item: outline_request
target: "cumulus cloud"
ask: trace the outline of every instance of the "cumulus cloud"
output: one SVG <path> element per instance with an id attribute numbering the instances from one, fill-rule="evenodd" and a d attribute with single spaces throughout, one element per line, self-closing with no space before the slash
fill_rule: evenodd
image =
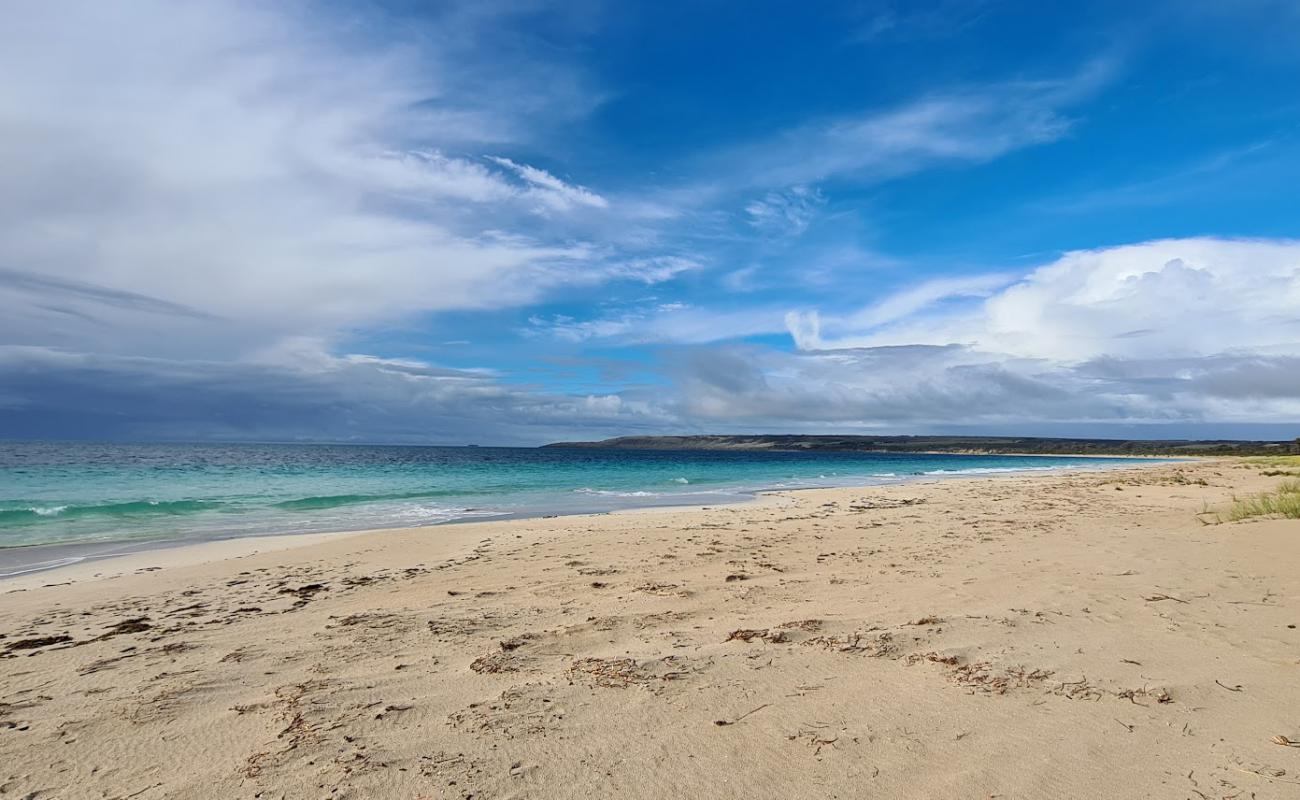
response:
<path id="1" fill-rule="evenodd" d="M 1135 358 L 1201 356 L 1245 351 L 1279 355 L 1300 352 L 1300 241 L 1236 240 L 1202 238 L 1156 241 L 1104 249 L 1070 252 L 979 301 L 910 315 L 873 329 L 853 324 L 871 320 L 854 317 L 839 321 L 842 337 L 820 341 L 822 347 L 961 343 L 1021 357 L 1073 362 L 1102 357 Z"/>
<path id="2" fill-rule="evenodd" d="M 726 359 L 710 356 L 679 368 L 685 413 L 771 424 L 780 419 L 859 425 L 1019 424 L 1050 421 L 1083 423 L 1294 422 L 1300 413 L 1300 242 L 1208 239 L 1188 239 L 1073 252 L 1016 280 L 1002 274 L 927 282 L 845 315 L 791 312 L 785 320 L 798 352 L 734 351 Z"/>

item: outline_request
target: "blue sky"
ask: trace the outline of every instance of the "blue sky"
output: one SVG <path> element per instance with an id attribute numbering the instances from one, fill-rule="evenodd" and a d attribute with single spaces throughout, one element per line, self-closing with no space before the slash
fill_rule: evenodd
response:
<path id="1" fill-rule="evenodd" d="M 0 43 L 0 95 L 0 437 L 38 438 L 327 440 L 521 444 L 632 433 L 767 431 L 1285 437 L 1300 435 L 1300 97 L 1300 8 L 1291 2 L 1050 4 L 1009 2 L 886 3 L 200 2 L 141 2 L 32 4 L 6 9 Z"/>

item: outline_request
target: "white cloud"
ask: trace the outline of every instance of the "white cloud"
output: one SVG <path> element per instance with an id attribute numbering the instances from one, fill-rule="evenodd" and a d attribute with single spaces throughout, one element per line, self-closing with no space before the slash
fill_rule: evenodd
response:
<path id="1" fill-rule="evenodd" d="M 579 342 L 597 339 L 610 339 L 622 344 L 702 344 L 782 331 L 783 311 L 768 307 L 730 310 L 692 306 L 684 303 L 663 303 L 654 306 L 627 310 L 586 320 L 578 320 L 568 316 L 534 317 L 529 320 L 533 327 L 526 332 L 533 335 L 544 334 L 564 341 Z"/>
<path id="2" fill-rule="evenodd" d="M 947 300 L 988 297 L 995 289 L 1005 286 L 1013 280 L 1010 274 L 997 273 L 961 277 L 933 279 L 888 295 L 857 311 L 846 315 L 824 317 L 817 311 L 792 311 L 786 315 L 786 326 L 799 349 L 810 350 L 837 347 L 871 346 L 870 335 L 860 333 L 877 329 L 892 322 L 905 319 Z M 823 330 L 841 335 L 829 344 L 822 338 Z"/>
<path id="3" fill-rule="evenodd" d="M 164 436 L 188 429 L 198 436 L 264 437 L 277 430 L 288 436 L 402 438 L 417 430 L 431 440 L 453 440 L 474 429 L 486 441 L 536 441 L 576 434 L 682 430 L 950 430 L 956 426 L 1024 432 L 1038 425 L 1066 425 L 1065 433 L 1115 431 L 1113 426 L 1154 425 L 1194 433 L 1196 426 L 1270 423 L 1275 432 L 1300 419 L 1300 242 L 1177 240 L 1069 254 L 1000 289 L 994 280 L 927 286 L 881 299 L 864 314 L 829 317 L 809 313 L 786 320 L 803 349 L 791 353 L 760 346 L 715 345 L 718 330 L 768 331 L 783 324 L 775 309 L 726 312 L 669 302 L 586 322 L 564 317 L 534 320 L 537 332 L 578 343 L 594 338 L 677 343 L 664 351 L 671 386 L 563 395 L 513 385 L 487 370 L 448 369 L 416 360 L 330 354 L 330 342 L 307 337 L 282 341 L 241 364 L 194 360 L 125 358 L 10 346 L 0 351 L 5 424 L 40 431 L 51 425 L 102 424 L 113 435 Z M 829 338 L 826 325 L 860 318 L 878 326 L 857 336 Z"/>
<path id="4" fill-rule="evenodd" d="M 1068 253 L 1053 263 L 1037 269 L 979 303 L 950 311 L 901 319 L 881 330 L 828 343 L 824 347 L 964 343 L 992 352 L 1071 362 L 1104 357 L 1133 358 L 1198 357 L 1230 352 L 1300 355 L 1300 241 L 1230 240 L 1206 238 L 1156 241 L 1133 245 Z"/>
<path id="5" fill-rule="evenodd" d="M 799 185 L 783 192 L 770 192 L 760 199 L 753 200 L 744 208 L 750 224 L 761 230 L 796 236 L 806 231 L 820 207 L 825 203 L 825 198 L 819 190 Z"/>
<path id="6" fill-rule="evenodd" d="M 830 178 L 867 183 L 892 178 L 936 165 L 985 162 L 1016 150 L 1057 140 L 1068 133 L 1072 123 L 1064 111 L 1092 94 L 1109 81 L 1115 66 L 1109 59 L 1097 59 L 1071 77 L 1058 80 L 1015 81 L 936 93 L 888 110 L 873 110 L 812 123 L 709 157 L 710 168 L 726 176 L 714 185 L 736 189 L 757 186 L 810 186 Z"/>
<path id="7" fill-rule="evenodd" d="M 1069 134 L 1069 109 L 1109 79 L 1104 60 L 1065 80 L 1013 82 L 933 93 L 897 107 L 824 119 L 721 153 L 704 154 L 690 184 L 642 197 L 603 191 L 498 153 L 541 153 L 537 140 L 600 102 L 575 69 L 533 62 L 520 48 L 489 48 L 474 25 L 493 15 L 468 3 L 453 21 L 411 34 L 379 29 L 371 16 L 335 16 L 330 5 L 266 4 L 243 0 L 85 2 L 15 4 L 0 27 L 0 74 L 21 77 L 0 82 L 0 382 L 9 424 L 92 419 L 123 432 L 180 433 L 205 418 L 231 420 L 211 435 L 273 436 L 280 430 L 402 437 L 414 431 L 500 430 L 520 441 L 527 425 L 552 432 L 608 424 L 610 431 L 696 424 L 867 424 L 966 419 L 1300 419 L 1300 242 L 1176 240 L 1072 253 L 1017 279 L 1001 274 L 935 279 L 865 303 L 859 310 L 799 308 L 784 297 L 750 309 L 657 300 L 590 319 L 534 319 L 532 332 L 569 342 L 672 343 L 692 355 L 676 368 L 677 395 L 657 385 L 653 397 L 585 389 L 570 396 L 515 385 L 494 373 L 337 351 L 349 332 L 393 325 L 431 313 L 524 305 L 570 286 L 662 284 L 714 265 L 730 265 L 712 286 L 771 290 L 783 262 L 727 261 L 738 228 L 736 208 L 754 229 L 793 237 L 808 230 L 824 202 L 818 183 L 872 183 L 941 165 L 979 163 Z M 839 263 L 824 249 L 799 274 L 825 269 L 823 290 L 870 258 L 848 247 Z M 720 347 L 716 342 L 787 330 L 802 352 Z"/>
<path id="8" fill-rule="evenodd" d="M 843 422 L 858 425 L 901 424 L 1069 422 L 1105 423 L 1234 422 L 1293 422 L 1300 418 L 1300 242 L 1186 238 L 1071 253 L 1014 281 L 1002 274 L 930 281 L 883 299 L 855 314 L 829 315 L 813 310 L 789 312 L 785 324 L 800 353 L 746 352 L 744 360 L 730 362 L 731 373 L 748 376 L 739 383 L 715 362 L 685 372 L 684 413 L 721 415 L 728 408 L 732 419 Z"/>
<path id="9" fill-rule="evenodd" d="M 607 274 L 612 278 L 620 278 L 634 280 L 648 285 L 666 282 L 683 273 L 700 269 L 703 265 L 699 260 L 678 256 L 659 256 L 611 262 L 607 267 Z"/>
<path id="10" fill-rule="evenodd" d="M 759 269 L 758 265 L 750 265 L 724 274 L 719 281 L 722 287 L 733 293 L 743 293 L 756 290 L 759 285 L 756 279 Z"/>
<path id="11" fill-rule="evenodd" d="M 661 304 L 588 320 L 558 318 L 534 320 L 535 330 L 573 343 L 605 338 L 616 342 L 669 343 L 685 349 L 671 372 L 677 389 L 667 401 L 681 423 L 697 427 L 760 430 L 796 425 L 907 429 L 967 425 L 1077 424 L 1082 425 L 1284 423 L 1300 417 L 1300 242 L 1190 239 L 1162 241 L 1073 253 L 1018 277 L 1005 273 L 934 279 L 888 294 L 856 311 L 833 313 L 814 309 L 753 308 L 740 310 Z M 789 332 L 798 350 L 793 353 L 716 342 L 782 329 Z"/>
<path id="12" fill-rule="evenodd" d="M 542 169 L 515 162 L 507 158 L 492 156 L 490 160 L 512 171 L 529 185 L 529 189 L 525 192 L 525 196 L 535 199 L 544 209 L 559 211 L 567 211 L 576 206 L 582 206 L 603 209 L 610 205 L 606 199 L 584 187 L 569 184 Z"/>
<path id="13" fill-rule="evenodd" d="M 1012 276 L 1005 274 L 986 274 L 972 276 L 934 279 L 886 297 L 851 316 L 845 323 L 850 326 L 876 327 L 911 315 L 942 301 L 954 298 L 985 297 L 1012 280 Z"/>
<path id="14" fill-rule="evenodd" d="M 610 257 L 548 220 L 530 220 L 535 209 L 604 208 L 604 198 L 529 166 L 508 162 L 524 186 L 474 156 L 567 115 L 576 81 L 556 80 L 556 69 L 506 71 L 506 62 L 482 66 L 465 57 L 478 34 L 471 27 L 410 37 L 313 6 L 206 0 L 181 4 L 146 0 L 124 4 L 81 2 L 27 4 L 9 9 L 0 32 L 0 73 L 23 78 L 0 84 L 0 258 L 9 272 L 0 278 L 0 335 L 7 341 L 137 354 L 233 357 L 284 335 L 323 335 L 421 312 L 498 307 L 531 301 L 558 285 L 605 280 L 616 271 L 597 263 Z M 154 309 L 143 315 L 119 302 L 128 295 Z"/>
<path id="15" fill-rule="evenodd" d="M 787 312 L 784 318 L 786 327 L 796 346 L 801 350 L 816 350 L 822 348 L 821 329 L 821 315 L 817 310 L 810 311 L 793 311 Z"/>
<path id="16" fill-rule="evenodd" d="M 579 321 L 567 315 L 556 315 L 548 319 L 540 316 L 530 317 L 529 322 L 532 327 L 522 332 L 528 335 L 542 333 L 567 342 L 582 342 L 590 339 L 609 338 L 623 336 L 632 330 L 641 317 L 632 313 L 618 316 Z"/>

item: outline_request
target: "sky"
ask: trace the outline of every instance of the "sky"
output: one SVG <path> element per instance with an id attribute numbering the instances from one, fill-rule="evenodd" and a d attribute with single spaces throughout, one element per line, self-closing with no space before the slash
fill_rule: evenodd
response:
<path id="1" fill-rule="evenodd" d="M 924 2 L 531 2 L 71 0 L 0 7 L 0 437 L 27 439 L 326 441 L 525 445 L 620 435 L 748 432 L 1270 438 L 1300 437 L 1300 2 L 1288 0 L 1050 3 L 971 0 Z"/>

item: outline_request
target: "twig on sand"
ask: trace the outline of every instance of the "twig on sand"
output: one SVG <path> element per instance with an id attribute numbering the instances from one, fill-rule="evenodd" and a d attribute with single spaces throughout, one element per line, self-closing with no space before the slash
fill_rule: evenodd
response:
<path id="1" fill-rule="evenodd" d="M 111 800 L 129 800 L 155 788 L 157 788 L 163 785 L 162 783 L 157 783 L 127 795 L 123 795 Z"/>
<path id="2" fill-rule="evenodd" d="M 769 703 L 765 703 L 739 716 L 732 720 L 720 719 L 714 721 L 715 726 L 724 726 L 733 725 L 741 721 L 751 715 L 769 706 Z"/>
<path id="3" fill-rule="evenodd" d="M 1240 685 L 1229 686 L 1223 683 L 1216 679 L 1215 682 L 1217 684 L 1221 687 L 1229 691 L 1234 692 L 1240 692 L 1244 691 L 1244 687 Z"/>
<path id="4" fill-rule="evenodd" d="M 1278 745 L 1288 747 L 1300 747 L 1300 741 L 1290 739 L 1286 736 L 1282 735 L 1276 735 L 1271 738 L 1272 742 Z"/>
<path id="5" fill-rule="evenodd" d="M 1240 767 L 1232 767 L 1236 771 L 1255 775 L 1272 781 L 1276 781 L 1296 785 L 1300 785 L 1300 781 L 1291 780 L 1277 776 L 1271 775 L 1255 770 L 1247 769 Z"/>
<path id="6" fill-rule="evenodd" d="M 1115 721 L 1120 724 L 1124 727 L 1131 733 L 1135 730 L 1135 726 L 1124 722 L 1116 718 Z"/>
<path id="7" fill-rule="evenodd" d="M 1172 600 L 1181 603 L 1187 604 L 1189 601 L 1167 594 L 1156 594 L 1145 598 L 1144 599 L 1148 602 L 1154 602 L 1166 600 Z"/>

